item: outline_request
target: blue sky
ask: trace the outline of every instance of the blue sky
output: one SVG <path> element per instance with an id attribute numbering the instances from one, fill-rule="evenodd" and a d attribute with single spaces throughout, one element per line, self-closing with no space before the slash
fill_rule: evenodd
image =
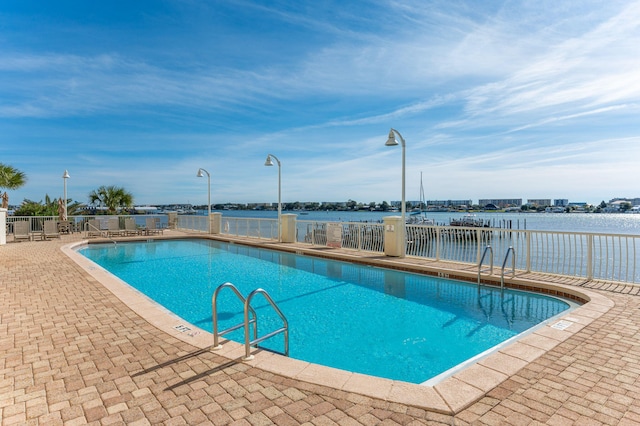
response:
<path id="1" fill-rule="evenodd" d="M 276 202 L 278 168 L 263 166 L 269 152 L 282 162 L 282 201 L 388 201 L 401 199 L 401 148 L 384 146 L 390 127 L 397 129 L 406 140 L 406 199 L 418 199 L 421 171 L 427 199 L 558 198 L 595 203 L 615 197 L 640 197 L 640 1 L 424 1 L 222 1 L 211 0 L 97 1 L 2 0 L 0 8 L 0 161 L 27 173 L 27 185 L 10 193 L 11 203 L 63 196 L 63 170 L 69 170 L 68 197 L 86 203 L 88 192 L 102 185 L 119 185 L 133 193 L 136 203 L 207 203 L 207 182 L 195 176 L 200 166 L 211 173 L 212 202 Z"/>

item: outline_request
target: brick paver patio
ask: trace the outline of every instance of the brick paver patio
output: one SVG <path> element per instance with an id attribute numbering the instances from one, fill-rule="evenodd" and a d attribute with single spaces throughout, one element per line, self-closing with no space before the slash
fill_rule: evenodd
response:
<path id="1" fill-rule="evenodd" d="M 81 237 L 75 234 L 59 240 L 11 243 L 0 247 L 0 320 L 0 416 L 3 425 L 22 424 L 64 425 L 97 424 L 282 425 L 394 425 L 443 424 L 449 425 L 546 424 L 557 425 L 640 424 L 640 299 L 635 288 L 586 284 L 615 302 L 613 308 L 557 346 L 528 364 L 476 402 L 453 417 L 422 409 L 294 380 L 221 357 L 214 352 L 199 349 L 157 329 L 133 311 L 62 252 L 60 247 Z"/>

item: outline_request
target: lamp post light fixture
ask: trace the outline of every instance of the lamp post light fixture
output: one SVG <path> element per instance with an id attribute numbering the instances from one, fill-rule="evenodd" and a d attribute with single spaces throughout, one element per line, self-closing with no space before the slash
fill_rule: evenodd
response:
<path id="1" fill-rule="evenodd" d="M 205 174 L 206 172 L 208 183 L 208 206 L 207 229 L 210 234 L 211 230 L 211 222 L 210 224 L 211 218 L 211 186 L 210 173 L 206 170 L 200 167 L 197 173 L 197 177 L 204 177 L 203 171 Z"/>
<path id="2" fill-rule="evenodd" d="M 276 156 L 272 154 L 268 154 L 265 162 L 265 166 L 274 166 L 272 159 L 276 161 L 278 166 L 278 242 L 281 242 L 281 211 L 282 213 L 281 204 L 281 162 Z"/>
<path id="3" fill-rule="evenodd" d="M 64 185 L 63 184 L 64 190 L 63 188 L 64 205 L 64 209 L 63 220 L 67 220 L 68 216 L 67 215 L 68 208 L 67 197 L 67 181 L 70 177 L 70 176 L 67 170 L 65 170 L 62 176 Z"/>
<path id="4" fill-rule="evenodd" d="M 404 257 L 406 253 L 406 211 L 405 188 L 405 178 L 406 174 L 405 159 L 405 154 L 406 148 L 405 141 L 401 134 L 395 129 L 391 128 L 389 134 L 388 139 L 384 146 L 397 146 L 398 142 L 396 139 L 396 134 L 400 140 L 402 151 L 402 182 L 401 205 L 402 238 L 402 244 L 401 257 Z"/>

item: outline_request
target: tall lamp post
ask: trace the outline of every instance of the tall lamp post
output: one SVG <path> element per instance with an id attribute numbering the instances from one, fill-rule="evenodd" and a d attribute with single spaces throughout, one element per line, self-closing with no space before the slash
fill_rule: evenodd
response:
<path id="1" fill-rule="evenodd" d="M 203 171 L 205 174 L 206 172 L 208 183 L 208 210 L 207 225 L 207 229 L 210 234 L 211 230 L 211 200 L 210 173 L 206 170 L 200 167 L 197 173 L 197 177 L 204 177 Z"/>
<path id="2" fill-rule="evenodd" d="M 273 158 L 277 162 L 278 168 L 278 242 L 281 242 L 281 162 L 277 157 L 272 154 L 268 154 L 265 162 L 265 166 L 273 166 Z"/>
<path id="3" fill-rule="evenodd" d="M 405 154 L 406 148 L 405 141 L 401 134 L 395 129 L 391 128 L 389 134 L 387 142 L 386 141 L 385 146 L 397 146 L 398 142 L 396 139 L 396 134 L 400 140 L 401 145 L 402 149 L 402 183 L 401 206 L 402 235 L 402 244 L 401 257 L 404 257 L 406 253 L 406 217 L 405 184 L 405 177 L 406 173 L 405 162 Z"/>
<path id="4" fill-rule="evenodd" d="M 70 176 L 67 170 L 65 170 L 62 176 L 64 185 L 63 184 L 64 209 L 63 220 L 67 220 L 68 218 L 67 213 L 68 209 L 67 196 L 67 181 L 70 177 Z"/>

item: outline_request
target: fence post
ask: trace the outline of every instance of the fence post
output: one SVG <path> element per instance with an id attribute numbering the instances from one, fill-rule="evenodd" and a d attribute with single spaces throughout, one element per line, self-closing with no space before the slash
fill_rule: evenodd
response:
<path id="1" fill-rule="evenodd" d="M 589 234 L 587 236 L 587 279 L 592 280 L 594 275 L 593 266 L 593 253 L 594 249 L 593 244 L 593 235 Z"/>
<path id="2" fill-rule="evenodd" d="M 168 228 L 171 229 L 177 229 L 178 221 L 178 216 L 176 212 L 169 212 L 167 213 L 168 217 Z"/>
<path id="3" fill-rule="evenodd" d="M 481 260 L 481 257 L 483 253 L 483 242 L 481 236 L 481 228 L 473 229 L 476 234 L 477 248 L 476 260 L 476 264 L 479 264 Z M 493 258 L 491 261 L 493 262 Z"/>
<path id="4" fill-rule="evenodd" d="M 6 243 L 7 220 L 7 215 L 8 209 L 0 208 L 0 245 L 5 245 Z"/>
<path id="5" fill-rule="evenodd" d="M 281 214 L 281 242 L 286 243 L 292 243 L 296 242 L 296 224 L 297 214 Z"/>
<path id="6" fill-rule="evenodd" d="M 531 272 L 531 255 L 532 233 L 528 231 L 525 231 L 526 241 L 526 252 L 525 257 L 526 261 L 526 265 L 525 269 L 527 273 Z"/>
<path id="7" fill-rule="evenodd" d="M 209 218 L 210 232 L 212 234 L 221 234 L 222 214 L 222 213 L 217 212 L 213 212 Z"/>
<path id="8" fill-rule="evenodd" d="M 404 234 L 403 236 L 402 218 L 398 216 L 389 216 L 383 218 L 384 228 L 384 252 L 386 256 L 401 257 L 404 253 L 403 244 L 406 244 Z"/>

